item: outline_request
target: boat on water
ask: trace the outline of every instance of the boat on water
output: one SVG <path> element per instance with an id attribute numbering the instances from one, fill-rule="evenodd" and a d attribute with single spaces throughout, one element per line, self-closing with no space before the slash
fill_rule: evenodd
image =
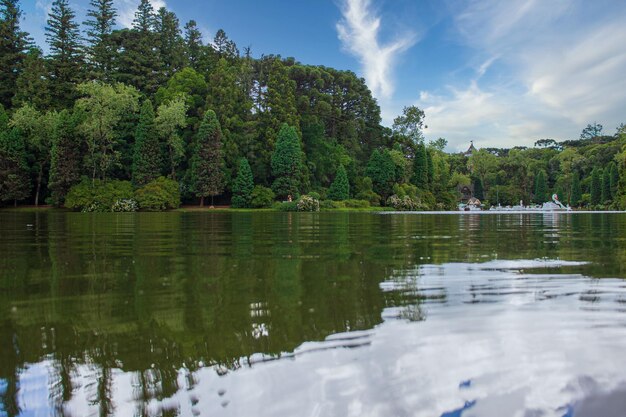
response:
<path id="1" fill-rule="evenodd" d="M 565 206 L 559 200 L 557 194 L 552 194 L 552 201 L 545 202 L 540 205 L 535 205 L 525 206 L 521 200 L 519 205 L 511 206 L 507 206 L 503 207 L 499 204 L 496 206 L 491 206 L 489 210 L 492 211 L 526 211 L 535 212 L 572 211 L 572 209 L 569 205 Z"/>

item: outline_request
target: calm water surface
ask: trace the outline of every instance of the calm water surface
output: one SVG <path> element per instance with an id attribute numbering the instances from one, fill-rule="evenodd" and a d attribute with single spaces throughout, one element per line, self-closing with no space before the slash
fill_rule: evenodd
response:
<path id="1" fill-rule="evenodd" d="M 608 417 L 626 416 L 626 214 L 473 214 L 439 215 L 327 213 L 230 213 L 96 214 L 1 211 L 0 216 L 0 416 L 263 416 Z"/>

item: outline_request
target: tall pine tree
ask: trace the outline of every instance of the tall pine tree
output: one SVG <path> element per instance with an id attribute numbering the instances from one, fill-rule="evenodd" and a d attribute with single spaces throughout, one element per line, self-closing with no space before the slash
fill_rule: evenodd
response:
<path id="1" fill-rule="evenodd" d="M 350 187 L 346 171 L 343 165 L 339 165 L 335 178 L 329 189 L 328 194 L 328 198 L 335 201 L 341 201 L 349 199 Z"/>
<path id="2" fill-rule="evenodd" d="M 544 203 L 547 199 L 547 191 L 546 176 L 544 170 L 539 170 L 535 176 L 534 199 L 535 203 L 540 203 L 538 204 Z"/>
<path id="3" fill-rule="evenodd" d="M 47 65 L 42 52 L 39 48 L 31 48 L 28 53 L 23 63 L 23 68 L 16 81 L 16 90 L 13 99 L 14 106 L 19 107 L 28 104 L 39 110 L 43 110 L 49 107 L 50 103 L 50 86 Z"/>
<path id="4" fill-rule="evenodd" d="M 115 49 L 110 36 L 112 33 L 116 22 L 117 10 L 115 9 L 113 0 L 90 0 L 90 7 L 87 12 L 88 20 L 84 23 L 88 27 L 87 34 L 87 56 L 89 61 L 91 72 L 90 76 L 95 79 L 102 81 L 109 81 L 111 71 L 113 67 Z"/>
<path id="5" fill-rule="evenodd" d="M 162 151 L 163 148 L 160 142 L 155 125 L 155 115 L 153 106 L 150 100 L 145 100 L 142 105 L 138 124 L 135 135 L 135 143 L 132 173 L 132 182 L 137 187 L 142 187 L 160 176 L 163 164 Z"/>
<path id="6" fill-rule="evenodd" d="M 249 164 L 247 158 L 240 158 L 239 167 L 232 189 L 233 196 L 232 197 L 232 207 L 237 208 L 246 208 L 251 207 L 252 192 L 254 188 L 254 184 L 253 175 Z"/>
<path id="7" fill-rule="evenodd" d="M 596 205 L 601 204 L 602 196 L 602 169 L 594 168 L 592 172 L 592 177 L 590 189 L 591 197 L 591 204 Z"/>
<path id="8" fill-rule="evenodd" d="M 198 70 L 203 54 L 203 47 L 202 34 L 198 28 L 195 20 L 191 20 L 184 26 L 185 53 L 187 64 L 196 70 Z"/>
<path id="9" fill-rule="evenodd" d="M 78 134 L 77 129 L 79 118 L 77 114 L 70 113 L 68 110 L 64 110 L 59 114 L 52 143 L 50 173 L 48 187 L 50 191 L 52 203 L 57 207 L 62 205 L 69 190 L 73 185 L 77 184 L 80 180 L 82 161 L 85 150 L 84 142 Z"/>
<path id="10" fill-rule="evenodd" d="M 271 161 L 272 174 L 275 178 L 273 183 L 272 188 L 276 195 L 283 198 L 290 196 L 294 197 L 298 195 L 300 189 L 303 165 L 301 143 L 295 128 L 284 123 L 279 132 L 274 153 L 272 154 Z"/>
<path id="11" fill-rule="evenodd" d="M 216 115 L 214 111 L 208 110 L 205 114 L 199 130 L 196 136 L 191 161 L 190 175 L 192 188 L 196 196 L 200 198 L 200 206 L 204 206 L 204 199 L 209 196 L 213 197 L 222 193 L 224 185 L 223 171 L 222 138 L 221 129 Z"/>
<path id="12" fill-rule="evenodd" d="M 52 4 L 52 8 L 47 20 L 46 37 L 50 49 L 51 89 L 53 105 L 58 108 L 66 108 L 72 105 L 77 95 L 75 87 L 82 77 L 83 57 L 80 41 L 79 25 L 75 21 L 75 12 L 70 8 L 68 0 L 55 0 Z"/>
<path id="13" fill-rule="evenodd" d="M 424 145 L 421 142 L 417 147 L 413 164 L 413 171 L 412 182 L 420 189 L 425 191 L 428 187 L 428 158 L 427 151 Z"/>
<path id="14" fill-rule="evenodd" d="M 19 4 L 19 0 L 0 0 L 0 104 L 6 107 L 11 106 L 11 100 L 16 90 L 16 85 L 17 79 L 22 70 L 22 66 L 23 62 L 26 58 L 26 52 L 30 44 L 30 40 L 27 33 L 20 29 L 20 21 L 22 14 Z"/>
<path id="15" fill-rule="evenodd" d="M 0 202 L 13 202 L 16 206 L 18 201 L 26 199 L 30 195 L 31 187 L 24 140 L 18 129 L 14 128 L 0 132 Z"/>
<path id="16" fill-rule="evenodd" d="M 396 175 L 393 160 L 388 150 L 380 151 L 376 148 L 372 153 L 368 162 L 366 170 L 366 174 L 372 181 L 374 192 L 382 197 L 384 202 L 391 194 L 394 180 Z"/>
<path id="17" fill-rule="evenodd" d="M 607 166 L 603 173 L 602 177 L 601 204 L 605 204 L 612 200 L 611 189 L 611 181 L 610 166 Z"/>
<path id="18" fill-rule="evenodd" d="M 582 189 L 578 172 L 574 172 L 573 174 L 571 191 L 570 204 L 573 208 L 579 206 L 582 200 Z"/>
<path id="19" fill-rule="evenodd" d="M 611 199 L 615 201 L 617 199 L 618 195 L 619 179 L 619 175 L 617 165 L 615 162 L 611 162 L 608 167 L 610 174 L 610 181 Z"/>

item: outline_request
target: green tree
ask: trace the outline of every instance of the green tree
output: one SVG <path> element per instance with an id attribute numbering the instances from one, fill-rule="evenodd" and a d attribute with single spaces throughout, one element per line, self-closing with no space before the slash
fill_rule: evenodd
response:
<path id="1" fill-rule="evenodd" d="M 80 116 L 65 110 L 59 113 L 52 143 L 50 173 L 48 187 L 51 193 L 51 201 L 57 207 L 62 205 L 70 188 L 80 182 L 82 160 L 85 146 L 79 135 L 77 130 L 80 120 Z"/>
<path id="2" fill-rule="evenodd" d="M 209 196 L 213 197 L 220 194 L 223 190 L 224 185 L 223 176 L 223 160 L 221 139 L 222 139 L 221 129 L 216 115 L 214 111 L 208 110 L 205 114 L 196 138 L 191 160 L 191 178 L 192 188 L 196 196 L 200 198 L 200 206 L 204 207 L 204 198 Z"/>
<path id="3" fill-rule="evenodd" d="M 428 187 L 431 191 L 433 188 L 433 183 L 435 171 L 434 166 L 432 154 L 430 150 L 426 148 L 427 166 L 427 179 Z"/>
<path id="4" fill-rule="evenodd" d="M 579 206 L 582 200 L 582 189 L 578 172 L 573 172 L 572 181 L 571 191 L 570 204 L 571 206 L 575 207 Z"/>
<path id="5" fill-rule="evenodd" d="M 13 98 L 13 106 L 18 107 L 28 104 L 39 110 L 43 110 L 49 107 L 50 103 L 50 89 L 49 76 L 46 62 L 40 49 L 34 47 L 29 50 L 23 63 L 22 70 L 17 78 L 15 94 Z"/>
<path id="6" fill-rule="evenodd" d="M 239 208 L 246 208 L 251 207 L 252 193 L 254 185 L 253 175 L 249 164 L 246 158 L 240 158 L 239 168 L 232 188 L 233 197 L 232 195 L 232 207 Z"/>
<path id="7" fill-rule="evenodd" d="M 142 105 L 135 135 L 135 142 L 132 173 L 132 181 L 135 187 L 141 187 L 156 179 L 160 176 L 163 165 L 162 148 L 155 124 L 155 116 L 152 104 L 150 100 L 145 100 Z"/>
<path id="8" fill-rule="evenodd" d="M 366 169 L 366 174 L 372 181 L 374 192 L 382 197 L 385 202 L 390 195 L 391 195 L 396 172 L 393 161 L 388 151 L 384 151 L 374 150 L 371 156 Z"/>
<path id="9" fill-rule="evenodd" d="M 188 107 L 185 103 L 185 96 L 183 95 L 159 106 L 157 110 L 157 115 L 155 121 L 156 128 L 159 135 L 167 147 L 168 161 L 171 179 L 176 179 L 176 171 L 185 156 L 185 144 L 183 139 L 180 134 L 180 131 L 186 128 L 187 124 L 186 112 Z"/>
<path id="10" fill-rule="evenodd" d="M 110 74 L 113 68 L 115 49 L 110 37 L 116 23 L 117 11 L 112 0 L 90 0 L 90 7 L 87 12 L 88 19 L 84 24 L 88 27 L 87 32 L 87 57 L 91 67 L 91 76 L 96 79 L 102 81 L 110 81 Z"/>
<path id="11" fill-rule="evenodd" d="M 55 0 L 52 4 L 51 12 L 48 17 L 46 29 L 46 38 L 49 45 L 50 53 L 51 81 L 50 85 L 53 103 L 57 108 L 65 108 L 70 106 L 76 97 L 76 84 L 82 78 L 83 56 L 80 40 L 79 26 L 75 21 L 75 12 L 70 8 L 68 0 Z"/>
<path id="12" fill-rule="evenodd" d="M 534 199 L 535 203 L 544 203 L 547 199 L 547 190 L 546 175 L 543 170 L 539 170 L 535 176 Z"/>
<path id="13" fill-rule="evenodd" d="M 611 199 L 616 200 L 618 196 L 619 178 L 619 174 L 617 166 L 613 161 L 609 165 L 610 181 Z"/>
<path id="14" fill-rule="evenodd" d="M 84 96 L 77 100 L 74 107 L 84 115 L 78 130 L 86 137 L 87 149 L 86 164 L 90 167 L 92 181 L 98 178 L 106 180 L 112 168 L 117 165 L 120 160 L 120 150 L 124 145 L 118 131 L 119 124 L 127 114 L 137 112 L 139 93 L 135 88 L 119 84 L 109 85 L 96 82 L 91 82 L 78 85 L 77 90 Z"/>
<path id="15" fill-rule="evenodd" d="M 185 55 L 188 63 L 193 69 L 198 70 L 200 62 L 202 60 L 204 48 L 202 38 L 202 34 L 198 28 L 195 20 L 191 20 L 184 26 Z"/>
<path id="16" fill-rule="evenodd" d="M 30 41 L 28 34 L 20 29 L 22 12 L 19 6 L 19 0 L 0 0 L 0 104 L 9 108 L 13 96 L 16 90 L 16 85 L 17 79 L 22 70 L 22 65 L 26 57 L 26 51 L 29 47 Z"/>
<path id="17" fill-rule="evenodd" d="M 477 177 L 474 180 L 474 189 L 473 196 L 482 202 L 484 198 L 484 192 L 483 183 L 481 179 Z"/>
<path id="18" fill-rule="evenodd" d="M 284 123 L 279 132 L 274 153 L 272 154 L 271 161 L 272 174 L 275 179 L 272 185 L 272 189 L 278 197 L 297 196 L 300 189 L 303 165 L 301 143 L 295 128 Z"/>
<path id="19" fill-rule="evenodd" d="M 608 167 L 603 171 L 602 179 L 601 200 L 602 204 L 606 204 L 608 202 L 612 200 L 611 189 L 611 179 L 610 166 L 606 166 Z"/>
<path id="20" fill-rule="evenodd" d="M 428 157 L 426 148 L 423 144 L 419 144 L 416 151 L 414 160 L 413 165 L 413 175 L 412 180 L 413 184 L 417 186 L 420 190 L 424 190 L 428 189 Z"/>
<path id="21" fill-rule="evenodd" d="M 18 201 L 25 199 L 30 195 L 31 185 L 29 175 L 29 169 L 26 158 L 26 151 L 24 141 L 18 129 L 14 128 L 0 132 L 0 201 L 4 202 L 11 201 L 16 205 Z"/>
<path id="22" fill-rule="evenodd" d="M 424 125 L 425 114 L 424 111 L 415 106 L 403 107 L 403 114 L 394 119 L 392 128 L 394 132 L 407 138 L 415 144 L 421 144 L 424 140 L 422 129 L 428 126 Z"/>
<path id="23" fill-rule="evenodd" d="M 601 204 L 602 196 L 602 169 L 594 168 L 592 172 L 592 176 L 590 189 L 591 197 L 591 202 L 593 205 L 597 205 Z"/>
<path id="24" fill-rule="evenodd" d="M 346 171 L 343 165 L 339 165 L 335 178 L 329 189 L 328 194 L 328 198 L 335 201 L 341 201 L 346 200 L 350 198 L 350 187 Z"/>
<path id="25" fill-rule="evenodd" d="M 184 42 L 179 25 L 179 20 L 173 12 L 168 11 L 162 6 L 158 11 L 156 17 L 155 32 L 160 59 L 163 65 L 161 70 L 165 79 L 169 79 L 173 75 L 185 66 Z"/>

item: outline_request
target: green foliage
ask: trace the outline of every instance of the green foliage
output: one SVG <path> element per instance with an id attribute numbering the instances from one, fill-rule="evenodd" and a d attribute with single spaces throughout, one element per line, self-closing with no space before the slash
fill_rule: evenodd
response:
<path id="1" fill-rule="evenodd" d="M 0 106 L 9 106 L 16 91 L 16 84 L 19 76 L 23 69 L 24 62 L 26 58 L 26 51 L 29 43 L 28 34 L 20 29 L 20 25 L 23 14 L 19 6 L 19 0 L 3 0 L 0 4 Z"/>
<path id="2" fill-rule="evenodd" d="M 302 152 L 300 142 L 295 128 L 287 125 L 283 124 L 279 133 L 275 149 L 271 159 L 272 174 L 275 178 L 272 188 L 277 196 L 283 198 L 289 196 L 293 197 L 299 195 L 300 181 L 302 174 Z"/>
<path id="3" fill-rule="evenodd" d="M 475 178 L 473 183 L 474 187 L 473 196 L 479 200 L 484 200 L 484 194 L 483 183 L 481 179 L 479 178 Z"/>
<path id="4" fill-rule="evenodd" d="M 399 211 L 416 211 L 425 209 L 424 205 L 416 198 L 412 198 L 407 195 L 400 197 L 394 194 L 387 199 L 387 205 Z"/>
<path id="5" fill-rule="evenodd" d="M 107 181 L 93 180 L 84 177 L 80 183 L 71 187 L 65 199 L 65 207 L 74 210 L 103 211 L 111 211 L 114 204 L 119 200 L 133 200 L 134 194 L 132 184 L 128 181 L 111 180 Z"/>
<path id="6" fill-rule="evenodd" d="M 72 186 L 79 182 L 81 173 L 82 157 L 84 149 L 83 143 L 77 133 L 78 115 L 69 112 L 65 109 L 59 115 L 52 142 L 51 155 L 51 162 L 48 186 L 51 193 L 51 202 L 57 207 L 63 205 L 66 194 Z"/>
<path id="7" fill-rule="evenodd" d="M 298 208 L 297 201 L 286 201 L 282 202 L 278 202 L 272 205 L 273 208 L 276 209 L 280 211 L 289 212 L 297 212 Z"/>
<path id="8" fill-rule="evenodd" d="M 119 200 L 116 200 L 111 207 L 111 212 L 136 212 L 139 207 L 137 201 L 132 199 L 123 199 Z M 92 211 L 91 209 L 87 211 Z"/>
<path id="9" fill-rule="evenodd" d="M 132 170 L 132 181 L 135 186 L 140 187 L 147 184 L 160 176 L 163 164 L 162 151 L 162 146 L 159 140 L 155 124 L 155 116 L 152 104 L 150 100 L 145 100 L 142 105 L 139 120 L 135 134 L 135 141 Z"/>
<path id="10" fill-rule="evenodd" d="M 185 155 L 185 144 L 180 132 L 188 126 L 186 115 L 187 108 L 184 97 L 177 97 L 159 106 L 157 112 L 157 116 L 155 120 L 155 127 L 158 134 L 162 141 L 165 142 L 167 149 L 170 177 L 176 179 L 176 172 L 178 167 L 183 160 Z"/>
<path id="11" fill-rule="evenodd" d="M 177 181 L 163 177 L 159 177 L 151 182 L 135 191 L 134 196 L 140 208 L 147 211 L 161 211 L 180 207 L 180 188 Z"/>
<path id="12" fill-rule="evenodd" d="M 413 165 L 413 173 L 412 182 L 420 189 L 428 189 L 428 179 L 429 173 L 428 160 L 428 156 L 426 148 L 423 144 L 420 144 L 417 149 L 414 160 Z"/>
<path id="13" fill-rule="evenodd" d="M 220 125 L 214 111 L 210 110 L 206 113 L 195 140 L 191 162 L 191 179 L 192 189 L 197 197 L 200 197 L 200 205 L 202 206 L 204 202 L 204 198 L 208 196 L 215 196 L 221 193 L 224 187 L 222 145 L 221 141 L 222 137 Z"/>
<path id="14" fill-rule="evenodd" d="M 609 177 L 609 184 L 611 199 L 615 201 L 618 196 L 619 186 L 619 174 L 616 162 L 611 162 L 608 167 Z"/>
<path id="15" fill-rule="evenodd" d="M 247 208 L 251 206 L 252 194 L 254 187 L 254 181 L 252 172 L 249 164 L 247 158 L 241 158 L 238 171 L 232 189 L 233 194 L 232 199 L 232 207 L 237 208 Z"/>
<path id="16" fill-rule="evenodd" d="M 336 201 L 340 201 L 349 199 L 350 190 L 350 186 L 348 180 L 347 174 L 343 165 L 340 165 L 335 178 L 328 191 L 327 197 L 332 200 Z"/>
<path id="17" fill-rule="evenodd" d="M 14 106 L 22 106 L 28 104 L 39 110 L 43 110 L 50 106 L 50 82 L 47 63 L 43 56 L 41 49 L 34 47 L 30 49 L 25 58 L 20 73 L 16 80 L 16 84 L 13 99 Z"/>
<path id="18" fill-rule="evenodd" d="M 31 188 L 28 166 L 26 158 L 26 150 L 24 141 L 18 129 L 13 128 L 0 133 L 0 202 L 15 202 L 25 199 L 29 196 Z"/>
<path id="19" fill-rule="evenodd" d="M 594 168 L 592 172 L 592 176 L 590 190 L 591 198 L 590 196 L 590 201 L 592 205 L 598 205 L 602 203 L 602 169 Z"/>
<path id="20" fill-rule="evenodd" d="M 394 119 L 392 128 L 395 133 L 404 136 L 413 143 L 418 144 L 423 144 L 423 135 L 422 130 L 425 126 L 424 123 L 425 115 L 424 111 L 415 106 L 403 107 L 403 114 Z"/>
<path id="21" fill-rule="evenodd" d="M 373 191 L 373 183 L 370 177 L 363 177 L 357 184 L 357 191 L 356 195 L 357 199 L 364 200 L 368 201 L 372 206 L 379 206 L 381 201 L 381 196 Z"/>
<path id="22" fill-rule="evenodd" d="M 275 195 L 273 191 L 269 188 L 265 187 L 261 185 L 256 185 L 252 191 L 250 203 L 251 207 L 256 208 L 265 208 L 269 207 L 273 204 L 275 199 Z"/>
<path id="23" fill-rule="evenodd" d="M 547 191 L 546 176 L 545 171 L 541 170 L 536 174 L 535 178 L 534 195 L 534 199 L 535 203 L 542 203 L 547 201 Z"/>
<path id="24" fill-rule="evenodd" d="M 611 189 L 611 179 L 610 166 L 608 166 L 603 172 L 601 180 L 602 180 L 601 197 L 601 203 L 604 204 L 612 200 Z"/>
<path id="25" fill-rule="evenodd" d="M 395 178 L 395 167 L 392 158 L 387 150 L 382 151 L 374 150 L 367 165 L 366 174 L 371 180 L 373 185 L 373 191 L 375 192 L 384 198 L 390 195 L 393 187 L 393 182 Z"/>
<path id="26" fill-rule="evenodd" d="M 573 207 L 579 206 L 582 201 L 582 189 L 579 175 L 576 171 L 573 175 L 571 190 L 570 202 L 569 204 Z"/>

